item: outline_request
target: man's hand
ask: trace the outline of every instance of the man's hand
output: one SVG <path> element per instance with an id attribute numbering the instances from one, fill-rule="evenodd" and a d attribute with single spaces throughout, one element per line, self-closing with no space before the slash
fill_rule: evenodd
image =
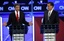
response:
<path id="1" fill-rule="evenodd" d="M 34 24 L 32 22 L 28 22 L 30 23 L 28 24 L 32 26 Z"/>
<path id="2" fill-rule="evenodd" d="M 4 21 L 3 26 L 6 26 L 8 24 L 5 22 Z"/>

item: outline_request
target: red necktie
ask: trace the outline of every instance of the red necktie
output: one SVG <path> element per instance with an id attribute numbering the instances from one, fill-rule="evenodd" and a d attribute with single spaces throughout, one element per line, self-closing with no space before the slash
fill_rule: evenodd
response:
<path id="1" fill-rule="evenodd" d="M 17 22 L 19 20 L 18 17 L 18 10 L 16 16 Z"/>

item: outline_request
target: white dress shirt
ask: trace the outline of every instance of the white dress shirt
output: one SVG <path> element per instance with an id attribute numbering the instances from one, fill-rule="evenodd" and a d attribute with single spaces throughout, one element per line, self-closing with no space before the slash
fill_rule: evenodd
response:
<path id="1" fill-rule="evenodd" d="M 49 11 L 48 12 L 48 17 L 50 17 L 53 11 L 53 9 Z"/>
<path id="2" fill-rule="evenodd" d="M 20 11 L 18 11 L 18 18 L 20 18 Z M 15 15 L 17 16 L 17 11 L 15 11 Z"/>

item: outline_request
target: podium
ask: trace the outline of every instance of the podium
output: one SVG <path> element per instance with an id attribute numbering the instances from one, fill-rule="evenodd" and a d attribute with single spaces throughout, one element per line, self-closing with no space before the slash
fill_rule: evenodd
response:
<path id="1" fill-rule="evenodd" d="M 42 33 L 44 37 L 43 36 L 43 41 L 56 41 L 56 34 L 58 33 L 59 29 L 59 25 L 57 24 L 42 24 L 40 28 L 41 32 L 40 30 L 41 35 Z"/>
<path id="2" fill-rule="evenodd" d="M 25 41 L 24 37 L 25 39 L 25 33 L 26 35 L 28 31 L 28 27 L 25 25 L 16 25 L 14 26 L 10 26 L 9 32 L 10 32 L 11 35 L 12 33 L 13 40 L 11 41 Z"/>

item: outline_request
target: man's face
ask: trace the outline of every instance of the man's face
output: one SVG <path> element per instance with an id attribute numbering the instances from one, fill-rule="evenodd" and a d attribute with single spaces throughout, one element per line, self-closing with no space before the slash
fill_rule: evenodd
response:
<path id="1" fill-rule="evenodd" d="M 52 10 L 53 6 L 52 6 L 49 4 L 47 4 L 48 10 Z"/>
<path id="2" fill-rule="evenodd" d="M 20 6 L 17 5 L 15 8 L 16 11 L 19 11 L 20 10 Z"/>

